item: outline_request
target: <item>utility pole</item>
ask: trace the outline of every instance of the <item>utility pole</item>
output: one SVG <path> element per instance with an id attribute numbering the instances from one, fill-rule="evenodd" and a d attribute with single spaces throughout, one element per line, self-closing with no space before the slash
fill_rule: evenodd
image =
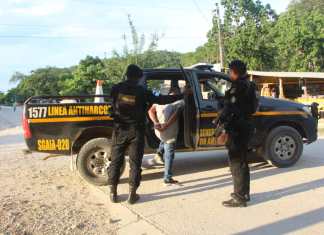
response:
<path id="1" fill-rule="evenodd" d="M 221 21 L 219 5 L 217 2 L 216 5 L 215 3 L 216 9 L 214 11 L 217 22 L 218 30 L 218 37 L 219 53 L 220 62 L 221 70 L 225 69 L 224 68 L 224 60 L 223 45 L 222 38 L 221 25 Z"/>

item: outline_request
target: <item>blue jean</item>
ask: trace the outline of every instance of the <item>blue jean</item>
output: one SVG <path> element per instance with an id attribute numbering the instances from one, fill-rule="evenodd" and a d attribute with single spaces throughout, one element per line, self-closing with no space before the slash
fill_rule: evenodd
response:
<path id="1" fill-rule="evenodd" d="M 163 141 L 160 141 L 159 148 L 158 146 L 157 154 L 161 155 L 163 158 L 164 154 L 164 145 Z"/>
<path id="2" fill-rule="evenodd" d="M 172 169 L 175 153 L 175 151 L 176 143 L 163 143 L 162 140 L 159 146 L 158 152 L 162 153 L 164 152 L 163 157 L 164 155 L 164 163 L 165 167 L 164 174 L 164 180 L 168 180 L 172 178 L 173 174 L 172 173 Z"/>

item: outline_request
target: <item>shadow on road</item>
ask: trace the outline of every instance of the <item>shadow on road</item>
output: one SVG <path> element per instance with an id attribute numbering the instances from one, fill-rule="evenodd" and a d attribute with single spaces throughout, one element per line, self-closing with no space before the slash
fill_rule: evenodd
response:
<path id="1" fill-rule="evenodd" d="M 324 179 L 319 179 L 313 181 L 299 184 L 291 186 L 286 188 L 270 191 L 260 193 L 252 194 L 255 198 L 253 202 L 253 205 L 267 201 L 271 200 L 275 200 L 283 197 L 295 194 L 312 190 L 319 188 L 324 187 Z"/>
<path id="2" fill-rule="evenodd" d="M 309 212 L 294 216 L 285 219 L 272 223 L 267 224 L 262 226 L 251 229 L 243 232 L 237 233 L 234 235 L 248 235 L 271 234 L 283 234 L 292 233 L 297 230 L 302 229 L 321 222 L 324 220 L 324 207 L 322 207 L 315 210 L 309 211 Z"/>
<path id="3" fill-rule="evenodd" d="M 183 186 L 163 191 L 142 195 L 142 203 L 150 201 L 159 200 L 165 198 L 175 197 L 207 191 L 232 185 L 232 180 L 230 172 L 225 174 L 212 176 L 184 181 L 181 182 Z M 189 158 L 182 157 L 178 159 L 175 165 L 174 170 L 175 175 L 183 175 L 192 174 L 198 172 L 211 171 L 220 168 L 227 167 L 228 163 L 225 153 L 221 154 L 217 153 L 215 154 L 221 156 L 210 156 L 210 152 L 207 157 L 203 156 L 187 157 Z M 314 161 L 314 159 L 308 160 L 309 156 L 305 155 L 295 166 L 288 168 L 279 168 L 273 167 L 263 162 L 256 158 L 251 159 L 253 163 L 260 162 L 251 166 L 251 180 L 255 180 L 279 174 L 295 171 L 303 170 L 307 168 L 312 168 L 324 166 L 324 161 Z M 324 179 L 291 186 L 286 188 L 256 194 L 252 194 L 252 199 L 251 206 L 268 201 L 295 194 L 319 188 L 324 186 Z M 157 179 L 162 179 L 163 175 L 163 169 L 160 171 L 146 174 L 144 170 L 143 181 Z M 186 184 L 191 184 L 190 186 L 186 186 Z"/>

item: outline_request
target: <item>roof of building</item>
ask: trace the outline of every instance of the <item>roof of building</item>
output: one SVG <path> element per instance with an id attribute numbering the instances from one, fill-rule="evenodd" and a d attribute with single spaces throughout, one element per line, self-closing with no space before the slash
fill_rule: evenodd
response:
<path id="1" fill-rule="evenodd" d="M 306 78 L 324 79 L 324 73 L 322 72 L 271 72 L 253 71 L 249 71 L 248 74 L 250 75 L 264 77 L 283 78 Z"/>

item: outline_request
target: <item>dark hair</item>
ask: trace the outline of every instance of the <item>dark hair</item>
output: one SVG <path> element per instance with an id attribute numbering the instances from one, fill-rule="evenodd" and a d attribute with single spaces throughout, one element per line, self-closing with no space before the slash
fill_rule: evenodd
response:
<path id="1" fill-rule="evenodd" d="M 131 65 L 128 65 L 126 72 L 126 76 L 128 80 L 135 80 L 139 79 L 143 76 L 143 72 L 141 68 L 138 66 L 134 64 L 129 64 Z"/>
<path id="2" fill-rule="evenodd" d="M 239 60 L 234 60 L 229 64 L 229 68 L 235 71 L 240 75 L 238 76 L 242 76 L 246 75 L 247 71 L 247 66 L 243 61 Z"/>
<path id="3" fill-rule="evenodd" d="M 171 87 L 168 93 L 170 95 L 172 93 L 176 94 L 180 94 L 181 92 L 179 87 Z"/>

